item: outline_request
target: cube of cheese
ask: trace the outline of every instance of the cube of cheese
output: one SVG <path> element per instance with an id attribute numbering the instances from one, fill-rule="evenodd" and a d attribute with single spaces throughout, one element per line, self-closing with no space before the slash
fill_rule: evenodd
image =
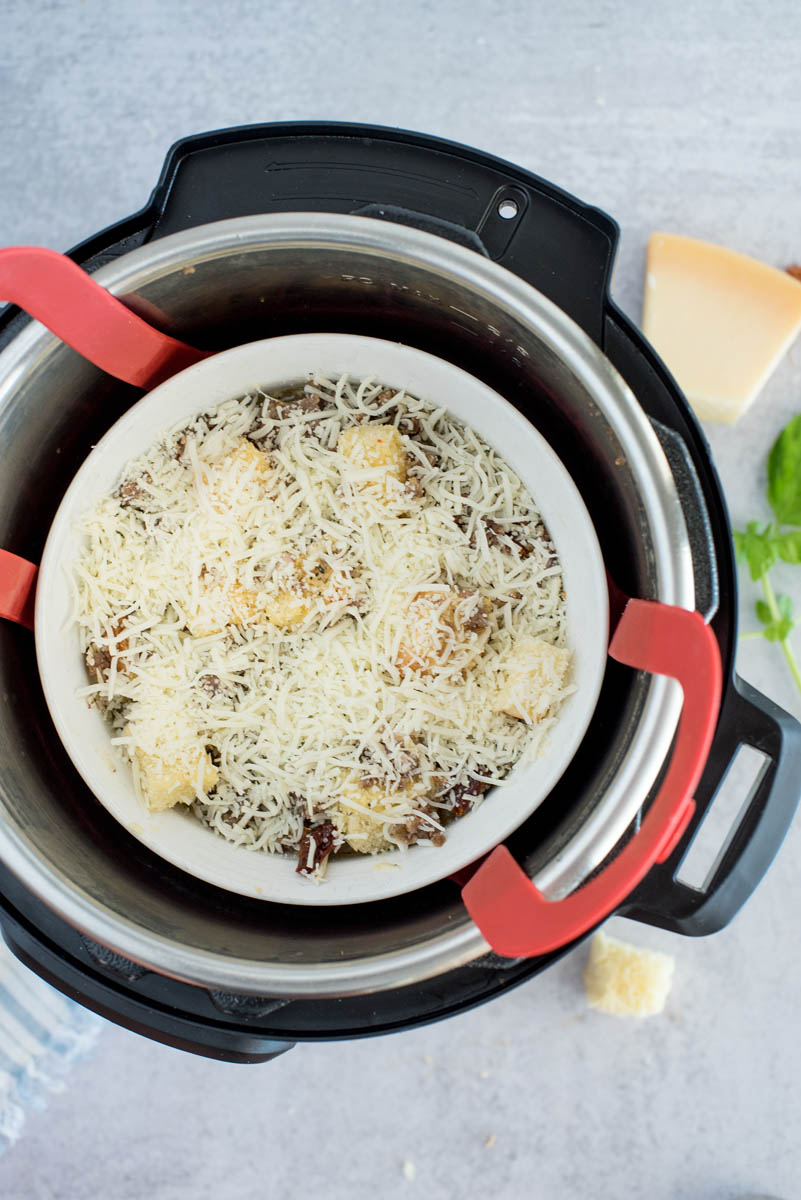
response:
<path id="1" fill-rule="evenodd" d="M 190 804 L 195 800 L 199 777 L 201 792 L 208 793 L 218 782 L 218 772 L 204 749 L 198 746 L 193 748 L 181 747 L 174 756 L 149 754 L 137 746 L 135 750 L 138 765 L 141 791 L 148 810 L 154 812 L 166 810 L 180 803 Z"/>
<path id="2" fill-rule="evenodd" d="M 470 666 L 479 658 L 485 647 L 490 633 L 489 622 L 490 606 L 488 600 L 477 593 L 463 593 L 450 588 L 442 590 L 424 590 L 415 594 L 404 613 L 402 633 L 397 652 L 396 663 L 401 670 L 427 675 L 446 668 L 461 670 Z"/>
<path id="3" fill-rule="evenodd" d="M 558 648 L 540 639 L 528 637 L 523 639 L 516 648 L 513 662 L 510 664 L 505 682 L 496 695 L 493 710 L 532 724 L 544 718 L 553 704 L 561 699 L 571 659 L 571 651 Z"/>
<path id="4" fill-rule="evenodd" d="M 737 252 L 688 237 L 655 232 L 648 243 L 642 331 L 664 360 L 699 417 L 730 424 L 744 414 L 801 328 L 801 284 L 786 273 Z"/>
<path id="5" fill-rule="evenodd" d="M 663 953 L 639 948 L 599 932 L 593 938 L 584 977 L 587 1000 L 591 1007 L 607 1013 L 643 1017 L 662 1013 L 671 986 L 674 969 L 674 958 Z"/>
<path id="6" fill-rule="evenodd" d="M 351 481 L 356 488 L 385 497 L 402 495 L 399 485 L 405 482 L 407 475 L 407 457 L 400 434 L 393 425 L 368 424 L 348 427 L 340 434 L 336 448 L 351 469 Z M 360 478 L 360 472 L 368 473 Z"/>

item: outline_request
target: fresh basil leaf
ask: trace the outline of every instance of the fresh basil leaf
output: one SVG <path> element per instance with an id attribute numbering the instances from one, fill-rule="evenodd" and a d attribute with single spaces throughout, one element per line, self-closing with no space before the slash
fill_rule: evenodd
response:
<path id="1" fill-rule="evenodd" d="M 778 621 L 766 626 L 763 632 L 764 637 L 770 642 L 782 641 L 789 637 L 793 630 L 794 626 L 794 622 L 789 618 L 783 617 Z"/>
<path id="2" fill-rule="evenodd" d="M 756 609 L 756 613 L 758 618 L 762 624 L 767 625 L 771 623 L 773 618 L 768 604 L 763 600 L 757 600 L 755 605 Z"/>
<path id="3" fill-rule="evenodd" d="M 769 454 L 767 467 L 768 477 L 767 497 L 780 524 L 801 525 L 801 413 L 788 423 L 777 438 Z"/>
<path id="4" fill-rule="evenodd" d="M 758 580 L 777 562 L 777 550 L 775 537 L 771 532 L 769 525 L 760 531 L 759 522 L 749 522 L 746 531 L 735 531 L 734 536 L 735 547 L 738 559 L 747 563 L 753 580 Z"/>
<path id="5" fill-rule="evenodd" d="M 801 563 L 801 529 L 786 532 L 775 536 L 775 544 L 779 558 L 787 563 L 797 564 Z"/>
<path id="6" fill-rule="evenodd" d="M 788 595 L 780 594 L 776 596 L 776 605 L 779 615 L 774 619 L 770 606 L 763 600 L 757 600 L 755 606 L 757 617 L 764 627 L 762 631 L 763 635 L 767 640 L 772 642 L 784 640 L 792 633 L 795 623 L 792 615 L 792 600 Z"/>

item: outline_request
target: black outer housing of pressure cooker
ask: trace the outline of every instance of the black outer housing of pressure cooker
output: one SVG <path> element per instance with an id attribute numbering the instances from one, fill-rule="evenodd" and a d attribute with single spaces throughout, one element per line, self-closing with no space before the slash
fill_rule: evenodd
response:
<path id="1" fill-rule="evenodd" d="M 695 794 L 696 812 L 691 826 L 666 863 L 654 867 L 618 912 L 684 935 L 703 935 L 723 928 L 746 899 L 776 853 L 798 801 L 801 782 L 781 767 L 784 751 L 801 745 L 799 724 L 733 674 L 737 592 L 731 535 L 723 496 L 706 441 L 679 389 L 649 344 L 609 298 L 609 285 L 618 236 L 616 222 L 533 174 L 484 153 L 425 135 L 361 125 L 290 123 L 237 128 L 182 139 L 170 151 L 147 207 L 77 246 L 69 255 L 90 272 L 143 244 L 191 227 L 233 217 L 284 211 L 346 212 L 406 224 L 454 241 L 494 260 L 546 295 L 584 329 L 626 380 L 654 425 L 674 474 L 691 541 L 698 609 L 710 619 L 723 659 L 724 692 L 719 722 L 704 775 Z M 459 969 L 404 988 L 355 997 L 283 999 L 229 994 L 187 984 L 144 968 L 95 943 L 51 911 L 0 864 L 0 926 L 11 950 L 37 973 L 83 1005 L 143 1035 L 192 1052 L 231 1061 L 267 1061 L 297 1042 L 358 1037 L 410 1028 L 473 1007 L 538 974 L 570 948 L 536 959 L 506 960 L 491 954 Z M 703 888 L 691 888 L 677 881 L 677 870 L 736 750 L 743 743 L 764 752 L 768 764 L 754 786 L 737 825 Z M 275 333 L 344 329 L 335 314 L 311 313 Z M 11 306 L 0 312 L 0 350 L 21 330 L 29 318 Z M 208 887 L 178 873 L 182 886 Z M 581 770 L 581 749 L 570 770 Z M 38 731 L 40 737 L 56 737 L 51 729 Z"/>

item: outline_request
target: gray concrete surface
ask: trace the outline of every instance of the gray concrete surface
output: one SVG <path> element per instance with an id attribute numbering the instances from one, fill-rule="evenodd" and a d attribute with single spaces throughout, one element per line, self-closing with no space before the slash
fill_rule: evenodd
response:
<path id="1" fill-rule="evenodd" d="M 796 2 L 651 5 L 644 0 L 474 3 L 254 2 L 47 3 L 4 0 L 0 11 L 0 244 L 39 243 L 63 249 L 143 204 L 173 139 L 203 129 L 274 119 L 336 118 L 417 128 L 471 143 L 523 164 L 615 214 L 623 229 L 614 293 L 627 312 L 639 314 L 645 238 L 656 227 L 709 237 L 781 265 L 801 258 L 801 11 Z M 801 905 L 801 833 L 795 828 L 766 881 L 733 925 L 712 939 L 692 943 L 632 925 L 627 936 L 677 955 L 676 984 L 665 1016 L 637 1025 L 587 1012 L 581 990 L 582 951 L 512 995 L 442 1025 L 388 1039 L 300 1048 L 267 1068 L 241 1068 L 195 1059 L 109 1027 L 96 1052 L 0 1164 L 2 1200 L 256 1200 L 322 1193 L 332 1200 L 474 1197 L 592 1200 L 730 1200 L 746 1192 L 801 1196 L 801 1025 L 797 914 Z M 707 428 L 736 521 L 763 515 L 763 455 L 786 417 L 801 409 L 801 346 L 796 346 L 739 428 Z M 801 717 L 801 698 L 794 694 L 775 647 L 745 642 L 739 665 L 745 675 Z M 784 585 L 801 604 L 801 575 L 788 567 Z"/>

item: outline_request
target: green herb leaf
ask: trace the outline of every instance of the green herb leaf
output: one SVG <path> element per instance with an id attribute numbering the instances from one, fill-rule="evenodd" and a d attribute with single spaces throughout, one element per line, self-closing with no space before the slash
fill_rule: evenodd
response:
<path id="1" fill-rule="evenodd" d="M 763 600 L 757 600 L 755 605 L 757 617 L 764 626 L 762 633 L 767 640 L 773 642 L 785 640 L 791 633 L 795 625 L 792 614 L 792 602 L 790 597 L 784 594 L 778 594 L 776 598 L 776 606 L 779 615 L 775 618 L 768 603 Z"/>
<path id="2" fill-rule="evenodd" d="M 768 483 L 767 496 L 780 524 L 801 525 L 801 414 L 792 419 L 780 433 L 770 452 L 768 460 Z"/>
<path id="3" fill-rule="evenodd" d="M 801 564 L 801 530 L 793 530 L 775 536 L 775 545 L 779 558 L 785 562 L 795 564 Z"/>
<path id="4" fill-rule="evenodd" d="M 775 594 L 770 577 L 771 568 L 779 561 L 801 565 L 801 413 L 786 424 L 772 447 L 767 464 L 768 498 L 776 519 L 766 526 L 752 520 L 745 529 L 733 533 L 738 560 L 747 563 L 753 579 L 761 584 L 763 598 L 756 601 L 755 609 L 762 630 L 740 636 L 751 637 L 762 635 L 769 641 L 778 642 L 797 688 L 801 693 L 801 670 L 789 638 L 799 621 L 794 620 L 789 596 Z"/>
<path id="5" fill-rule="evenodd" d="M 756 601 L 755 607 L 757 616 L 761 623 L 765 625 L 769 624 L 772 620 L 772 615 L 769 606 L 765 601 L 760 599 Z"/>
<path id="6" fill-rule="evenodd" d="M 759 522 L 751 521 L 748 525 L 746 531 L 734 531 L 735 547 L 738 559 L 747 563 L 753 580 L 758 580 L 776 563 L 778 554 L 775 537 L 771 532 L 770 524 L 760 531 Z"/>

